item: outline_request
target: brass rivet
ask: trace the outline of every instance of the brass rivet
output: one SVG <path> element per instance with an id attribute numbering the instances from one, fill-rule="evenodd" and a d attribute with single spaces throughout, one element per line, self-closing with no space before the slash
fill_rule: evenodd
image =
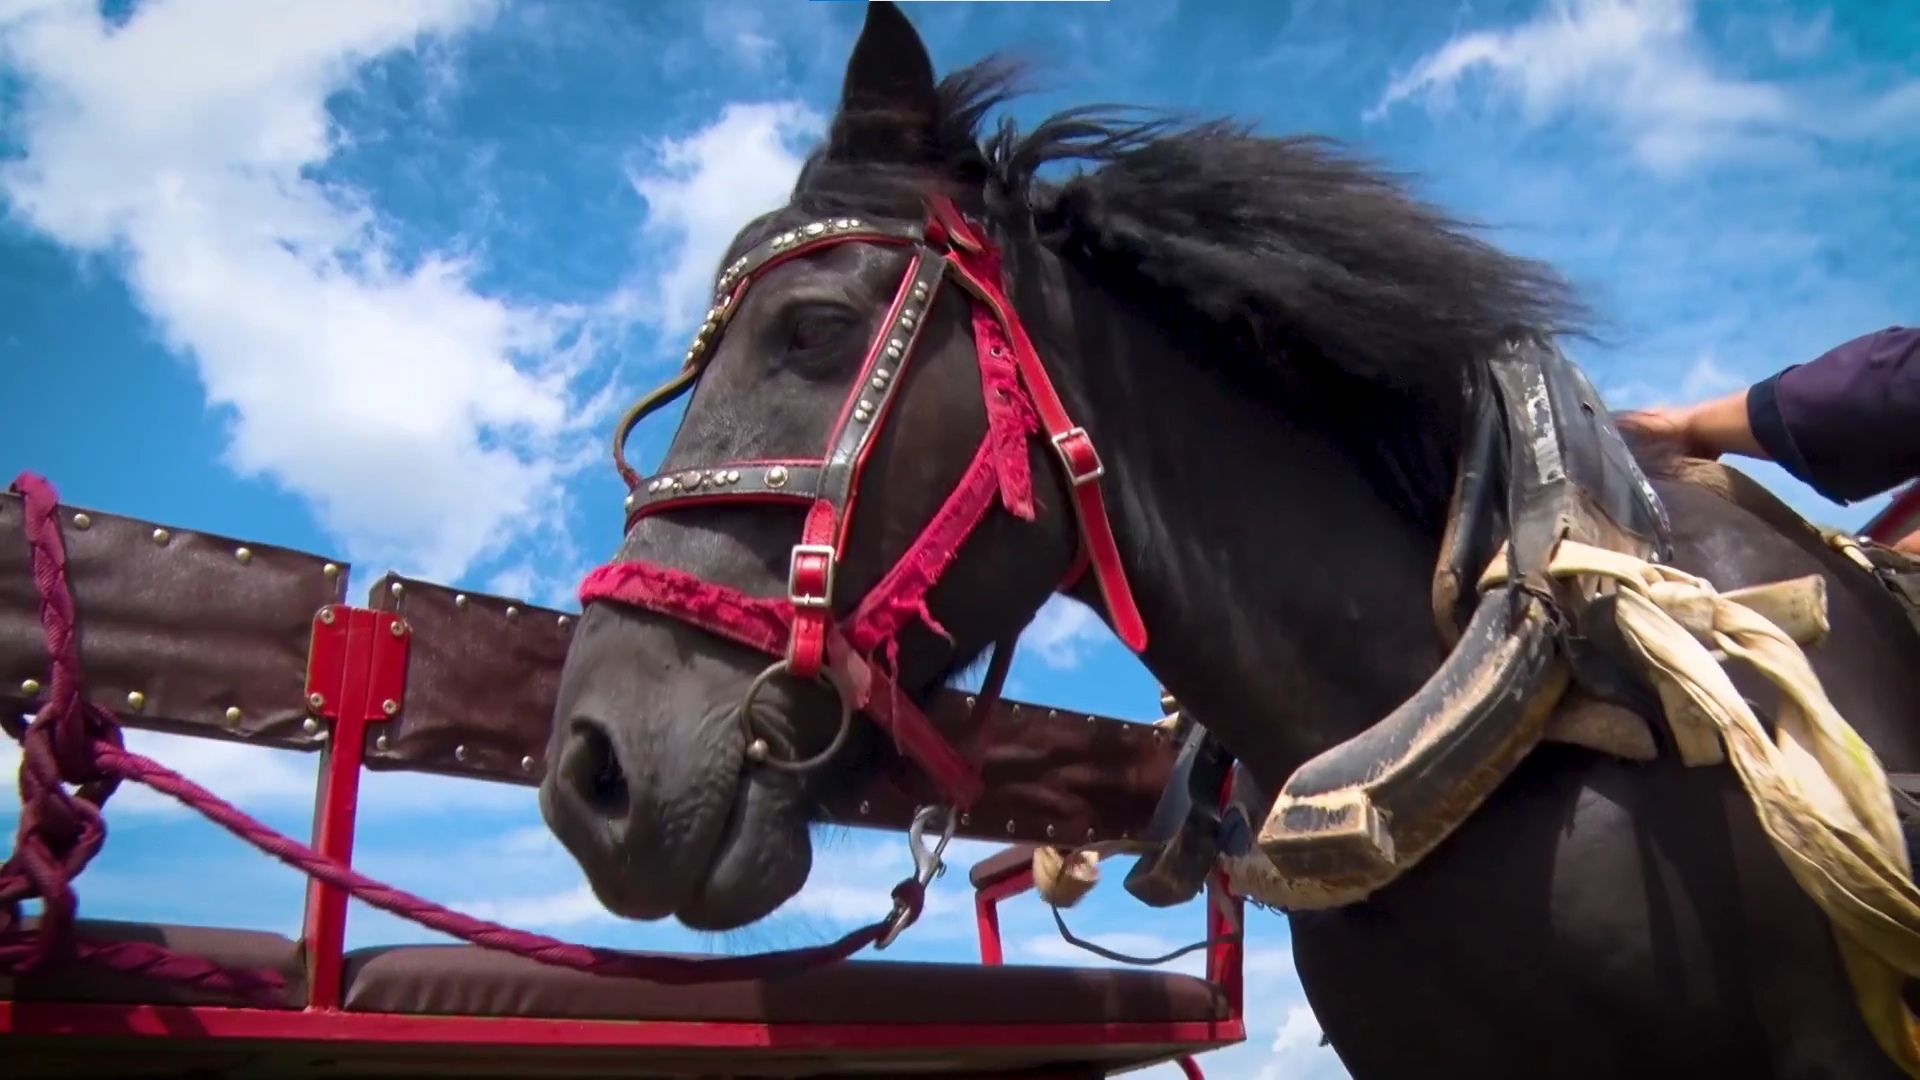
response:
<path id="1" fill-rule="evenodd" d="M 242 546 L 235 550 L 234 555 L 237 561 L 244 565 L 250 563 L 253 557 L 253 553 L 249 548 Z"/>
<path id="2" fill-rule="evenodd" d="M 398 702 L 392 699 L 387 699 L 382 702 L 381 709 L 386 716 L 391 717 L 397 714 L 399 710 L 399 706 Z"/>
<path id="3" fill-rule="evenodd" d="M 463 744 L 455 746 L 454 756 L 457 761 L 463 762 L 467 761 L 469 754 L 466 746 Z"/>
<path id="4" fill-rule="evenodd" d="M 396 619 L 390 625 L 390 633 L 392 637 L 399 638 L 406 636 L 407 630 L 407 624 L 402 620 Z"/>
<path id="5" fill-rule="evenodd" d="M 787 483 L 789 476 L 786 466 L 776 465 L 768 469 L 765 478 L 766 485 L 771 488 L 781 488 Z"/>
<path id="6" fill-rule="evenodd" d="M 521 767 L 523 771 L 528 772 L 534 771 L 536 763 L 535 759 L 531 756 L 526 756 L 521 759 Z"/>
<path id="7" fill-rule="evenodd" d="M 378 751 L 387 752 L 390 748 L 390 741 L 387 735 L 381 734 L 375 738 L 375 746 Z"/>
<path id="8" fill-rule="evenodd" d="M 30 678 L 24 680 L 21 684 L 21 689 L 24 695 L 29 696 L 37 695 L 41 689 L 40 681 Z"/>
<path id="9" fill-rule="evenodd" d="M 324 576 L 330 579 L 337 578 L 340 573 L 340 568 L 336 563 L 328 562 L 322 567 Z"/>
<path id="10" fill-rule="evenodd" d="M 767 743 L 764 739 L 756 738 L 750 742 L 746 750 L 747 759 L 757 762 L 762 762 L 767 759 L 769 748 Z"/>
<path id="11" fill-rule="evenodd" d="M 155 528 L 151 534 L 151 538 L 155 544 L 164 546 L 170 539 L 171 534 L 166 528 Z"/>
<path id="12" fill-rule="evenodd" d="M 315 718 L 309 717 L 302 722 L 302 727 L 305 732 L 311 734 L 319 731 L 319 723 Z"/>
<path id="13" fill-rule="evenodd" d="M 505 618 L 510 621 L 516 620 L 519 614 L 519 609 L 515 606 L 510 605 L 504 610 Z"/>
<path id="14" fill-rule="evenodd" d="M 335 622 L 336 616 L 334 610 L 331 606 L 326 606 L 321 609 L 319 613 L 319 618 L 323 625 L 331 625 Z"/>
<path id="15" fill-rule="evenodd" d="M 325 697 L 321 694 L 316 692 L 310 694 L 308 698 L 308 703 L 311 708 L 319 709 L 325 706 Z M 311 719 L 308 724 L 312 724 Z"/>
<path id="16" fill-rule="evenodd" d="M 392 596 L 398 598 L 404 594 L 404 584 L 399 581 L 395 581 L 390 584 L 389 591 Z"/>
<path id="17" fill-rule="evenodd" d="M 456 607 L 463 609 L 467 607 L 470 601 L 466 593 L 457 594 L 454 601 Z"/>
<path id="18" fill-rule="evenodd" d="M 90 528 L 91 522 L 90 514 L 82 513 L 76 513 L 73 517 L 72 522 L 75 528 L 83 531 Z"/>
<path id="19" fill-rule="evenodd" d="M 242 710 L 237 707 L 228 707 L 225 711 L 225 718 L 228 723 L 238 723 L 242 718 Z"/>

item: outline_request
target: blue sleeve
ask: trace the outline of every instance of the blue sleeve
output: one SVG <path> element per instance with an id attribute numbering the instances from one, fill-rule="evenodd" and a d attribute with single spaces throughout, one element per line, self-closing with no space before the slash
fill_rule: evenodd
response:
<path id="1" fill-rule="evenodd" d="M 1790 367 L 1748 389 L 1748 419 L 1756 440 L 1774 461 L 1827 498 L 1843 503 L 1874 496 L 1920 475 L 1920 329 L 1892 327 L 1845 342 L 1812 361 Z"/>

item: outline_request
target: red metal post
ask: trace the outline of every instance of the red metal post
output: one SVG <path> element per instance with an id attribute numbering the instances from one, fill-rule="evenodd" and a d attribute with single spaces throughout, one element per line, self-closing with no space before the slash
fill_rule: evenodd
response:
<path id="1" fill-rule="evenodd" d="M 1891 502 L 1861 530 L 1861 534 L 1883 544 L 1890 546 L 1920 525 L 1920 481 L 1909 484 L 1895 494 Z"/>
<path id="2" fill-rule="evenodd" d="M 308 703 L 316 716 L 332 723 L 322 761 L 312 845 L 319 854 L 351 866 L 357 813 L 357 799 L 368 723 L 397 716 L 403 703 L 410 630 L 394 613 L 332 604 L 316 613 L 307 679 Z M 309 978 L 308 1009 L 337 1011 L 341 1006 L 344 942 L 349 896 L 345 891 L 315 879 L 309 879 L 303 931 Z"/>

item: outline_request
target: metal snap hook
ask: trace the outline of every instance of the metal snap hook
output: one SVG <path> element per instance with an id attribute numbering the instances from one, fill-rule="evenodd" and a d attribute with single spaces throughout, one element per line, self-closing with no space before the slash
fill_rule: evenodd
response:
<path id="1" fill-rule="evenodd" d="M 919 904 L 897 899 L 883 931 L 872 946 L 877 950 L 886 948 L 918 919 L 927 887 L 945 872 L 944 854 L 955 833 L 959 816 L 950 806 L 923 806 L 917 810 L 908 835 L 914 866 L 913 884 L 920 890 Z M 927 832 L 936 817 L 944 817 L 937 840 L 929 845 L 926 838 Z"/>
<path id="2" fill-rule="evenodd" d="M 852 726 L 853 708 L 849 697 L 824 670 L 815 676 L 815 681 L 828 688 L 839 705 L 840 713 L 837 731 L 829 745 L 817 754 L 804 760 L 792 760 L 793 748 L 776 730 L 763 732 L 755 725 L 752 709 L 757 697 L 772 678 L 789 673 L 789 661 L 783 658 L 772 663 L 749 684 L 737 709 L 746 743 L 746 758 L 753 763 L 792 773 L 811 771 L 823 765 L 837 754 L 847 740 Z M 769 735 L 788 757 L 784 759 L 773 756 Z"/>

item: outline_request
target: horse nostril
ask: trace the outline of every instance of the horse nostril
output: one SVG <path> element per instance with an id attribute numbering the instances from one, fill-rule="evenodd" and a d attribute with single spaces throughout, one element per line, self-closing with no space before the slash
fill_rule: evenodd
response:
<path id="1" fill-rule="evenodd" d="M 624 820 L 630 812 L 630 796 L 627 778 L 620 764 L 611 739 L 604 727 L 593 721 L 577 719 L 572 723 L 570 737 L 562 752 L 560 772 L 566 784 L 596 813 L 609 820 Z"/>

